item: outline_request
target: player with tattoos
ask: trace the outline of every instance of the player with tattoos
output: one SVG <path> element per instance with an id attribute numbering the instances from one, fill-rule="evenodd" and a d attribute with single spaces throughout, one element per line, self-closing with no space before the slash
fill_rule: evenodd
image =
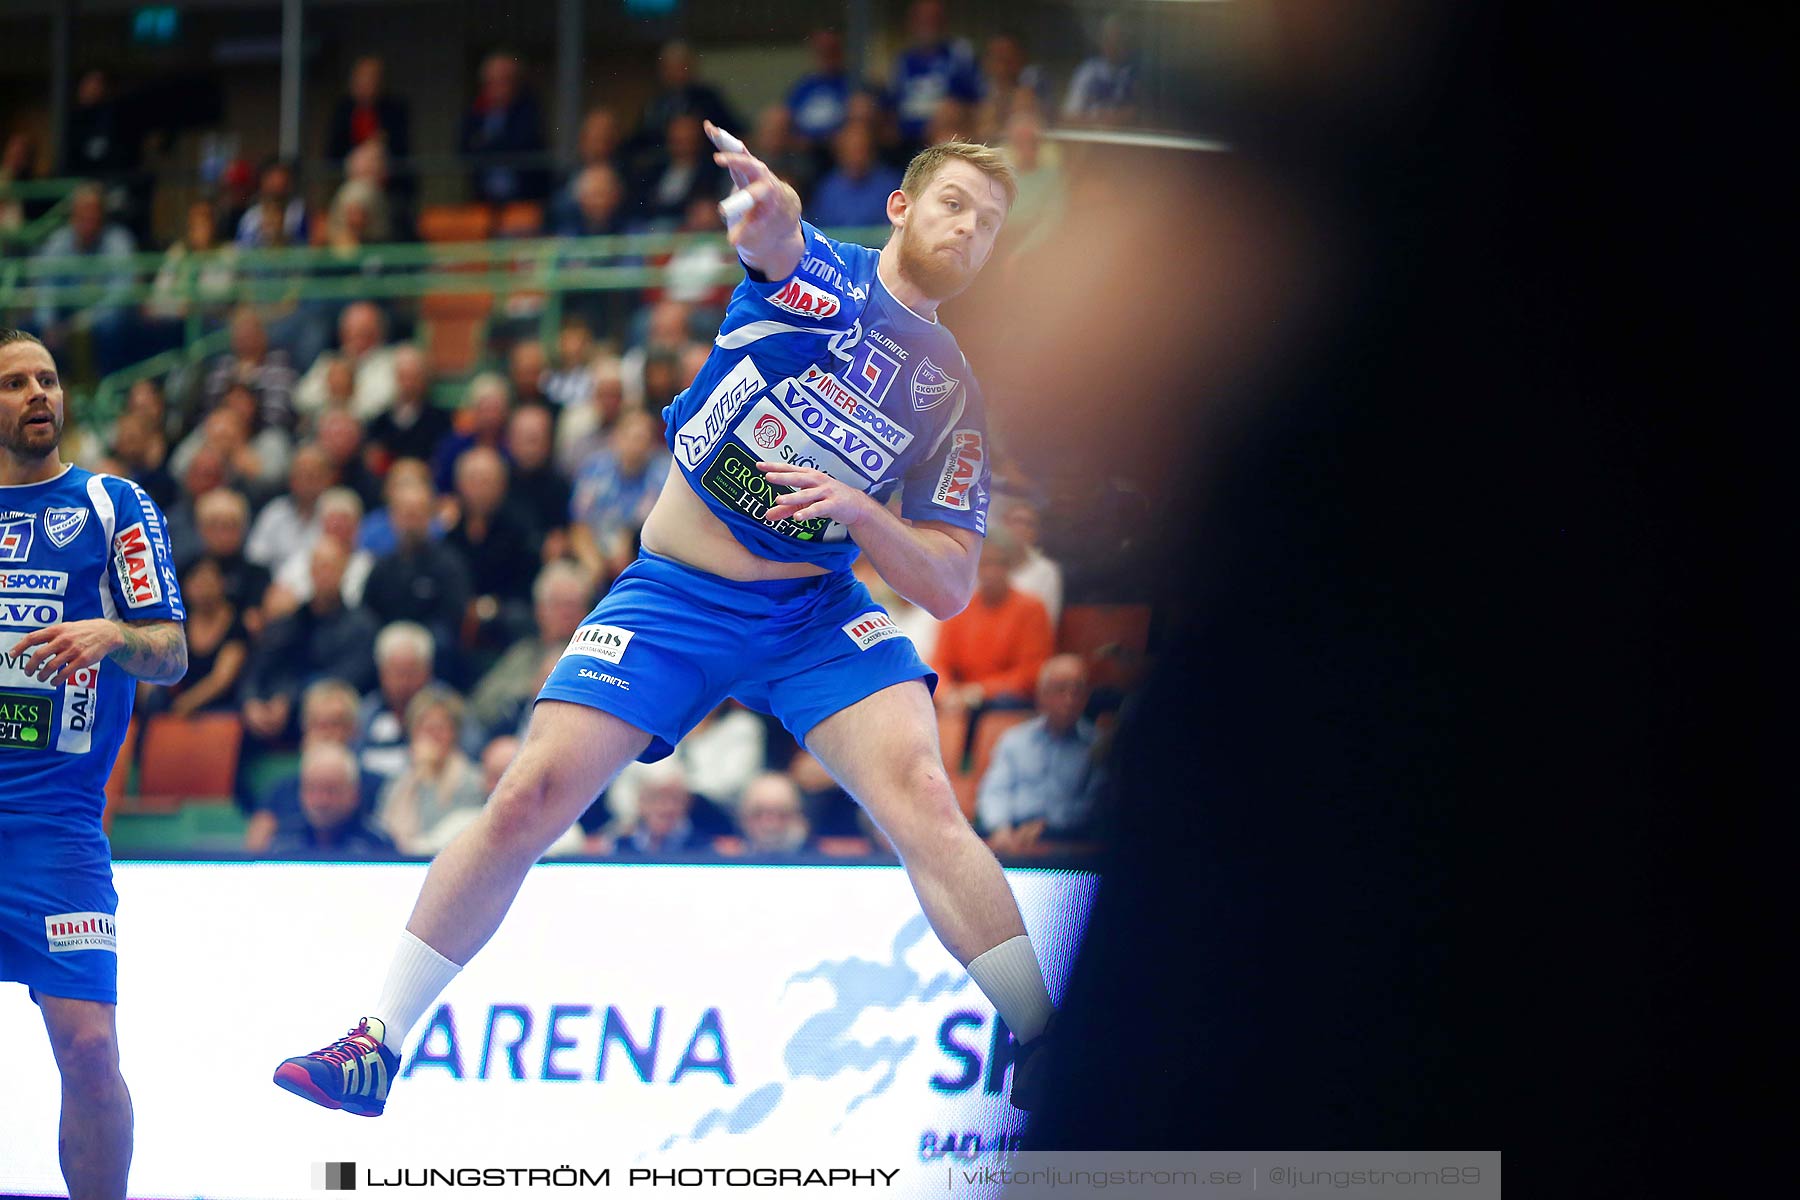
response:
<path id="1" fill-rule="evenodd" d="M 102 827 L 104 792 L 130 718 L 136 680 L 172 684 L 188 669 L 183 610 L 162 516 L 138 484 L 61 462 L 60 445 L 66 402 L 54 360 L 40 341 L 28 333 L 0 328 L 0 980 L 24 983 L 42 1011 L 62 1081 L 60 1159 L 71 1200 L 124 1198 L 132 1147 L 132 1107 L 119 1067 L 115 1014 L 117 923 L 109 844 Z"/>

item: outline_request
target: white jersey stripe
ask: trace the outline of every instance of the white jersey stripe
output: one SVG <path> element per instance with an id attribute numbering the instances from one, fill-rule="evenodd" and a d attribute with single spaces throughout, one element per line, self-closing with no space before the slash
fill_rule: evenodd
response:
<path id="1" fill-rule="evenodd" d="M 116 522 L 116 511 L 104 485 L 105 476 L 96 474 L 88 480 L 86 489 L 99 520 L 104 536 L 104 555 L 103 564 L 110 561 Z M 104 564 L 98 577 L 98 588 L 103 616 L 109 620 L 117 620 L 119 615 L 109 584 L 110 567 Z"/>
<path id="2" fill-rule="evenodd" d="M 832 330 L 828 328 L 799 326 L 772 320 L 763 320 L 749 323 L 728 332 L 723 332 L 715 338 L 715 344 L 722 349 L 731 350 L 738 349 L 770 336 L 782 333 L 802 333 L 816 336 L 831 334 Z"/>

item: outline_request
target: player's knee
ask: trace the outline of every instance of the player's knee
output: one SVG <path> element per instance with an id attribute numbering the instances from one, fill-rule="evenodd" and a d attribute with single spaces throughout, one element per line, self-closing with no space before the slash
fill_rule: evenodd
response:
<path id="1" fill-rule="evenodd" d="M 118 1047 L 112 1031 L 103 1024 L 79 1025 L 58 1037 L 55 1046 L 55 1058 L 65 1085 L 74 1090 L 96 1094 L 109 1091 L 117 1081 L 119 1073 Z"/>
<path id="2" fill-rule="evenodd" d="M 545 772 L 529 764 L 518 763 L 502 777 L 487 803 L 485 818 L 492 836 L 507 843 L 535 840 L 544 824 L 550 782 Z"/>
<path id="3" fill-rule="evenodd" d="M 897 842 L 921 842 L 962 832 L 967 827 L 948 777 L 941 763 L 931 756 L 912 762 L 894 784 L 892 801 L 886 807 L 884 827 Z"/>

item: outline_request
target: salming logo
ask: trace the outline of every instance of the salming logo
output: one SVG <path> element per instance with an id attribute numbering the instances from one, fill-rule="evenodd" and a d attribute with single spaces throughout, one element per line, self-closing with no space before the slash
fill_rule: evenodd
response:
<path id="1" fill-rule="evenodd" d="M 387 1070 L 378 1049 L 363 1053 L 360 1057 L 344 1061 L 341 1065 L 343 1073 L 343 1092 L 345 1096 L 367 1097 L 378 1100 L 384 1099 L 388 1088 Z"/>

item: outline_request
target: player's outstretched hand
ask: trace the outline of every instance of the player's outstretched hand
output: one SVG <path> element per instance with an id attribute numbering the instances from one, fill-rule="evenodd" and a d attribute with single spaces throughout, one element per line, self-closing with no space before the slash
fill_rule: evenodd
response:
<path id="1" fill-rule="evenodd" d="M 729 239 L 743 261 L 770 279 L 783 279 L 797 267 L 805 248 L 800 231 L 801 206 L 797 193 L 743 146 L 742 142 L 708 121 L 703 126 L 716 147 L 715 161 L 729 172 L 736 189 L 720 206 L 721 216 L 727 223 Z"/>
<path id="2" fill-rule="evenodd" d="M 24 666 L 24 673 L 43 682 L 65 683 L 71 673 L 100 662 L 123 644 L 123 636 L 115 622 L 102 618 L 64 622 L 44 627 L 24 636 L 8 652 L 15 658 L 27 649 L 38 647 Z"/>
<path id="3" fill-rule="evenodd" d="M 780 502 L 765 514 L 765 521 L 831 519 L 851 528 L 880 507 L 868 494 L 847 485 L 816 469 L 764 462 L 758 462 L 757 467 L 771 483 L 795 489 L 781 497 Z"/>

